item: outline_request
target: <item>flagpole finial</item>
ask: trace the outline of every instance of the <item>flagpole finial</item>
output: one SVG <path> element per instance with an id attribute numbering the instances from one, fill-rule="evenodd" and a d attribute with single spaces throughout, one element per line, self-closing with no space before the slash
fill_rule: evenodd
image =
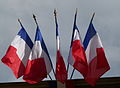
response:
<path id="1" fill-rule="evenodd" d="M 37 26 L 38 26 L 37 19 L 36 21 L 36 17 L 33 13 L 33 17 Z"/>
<path id="2" fill-rule="evenodd" d="M 36 21 L 36 17 L 33 13 L 33 17 Z"/>
<path id="3" fill-rule="evenodd" d="M 92 22 L 95 15 L 95 11 L 92 16 L 91 21 Z"/>
<path id="4" fill-rule="evenodd" d="M 19 18 L 18 17 L 18 21 L 22 27 L 22 24 Z"/>
<path id="5" fill-rule="evenodd" d="M 55 8 L 54 10 L 54 16 L 56 17 L 57 16 L 57 12 Z"/>

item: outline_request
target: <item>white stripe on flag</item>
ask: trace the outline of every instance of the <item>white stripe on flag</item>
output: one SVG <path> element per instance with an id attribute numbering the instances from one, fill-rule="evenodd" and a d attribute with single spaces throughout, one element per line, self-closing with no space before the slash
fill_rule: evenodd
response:
<path id="1" fill-rule="evenodd" d="M 17 50 L 16 52 L 18 56 L 26 67 L 27 61 L 28 60 L 31 50 L 30 48 L 24 40 L 18 35 L 14 38 L 14 41 L 12 41 L 11 46 L 15 47 Z"/>
<path id="2" fill-rule="evenodd" d="M 98 48 L 102 48 L 103 46 L 100 40 L 100 38 L 97 32 L 96 35 L 93 36 L 89 43 L 85 52 L 86 52 L 86 55 L 88 63 L 90 63 L 92 60 L 93 59 L 97 56 L 96 49 Z M 89 59 L 88 60 L 88 58 L 89 58 Z"/>
<path id="3" fill-rule="evenodd" d="M 45 63 L 47 72 L 49 74 L 52 68 L 50 63 L 48 55 L 47 56 L 46 51 L 45 53 L 43 49 L 42 49 L 40 41 L 35 41 L 34 45 L 32 49 L 32 51 L 29 58 L 31 60 L 33 60 L 37 58 L 44 58 Z"/>

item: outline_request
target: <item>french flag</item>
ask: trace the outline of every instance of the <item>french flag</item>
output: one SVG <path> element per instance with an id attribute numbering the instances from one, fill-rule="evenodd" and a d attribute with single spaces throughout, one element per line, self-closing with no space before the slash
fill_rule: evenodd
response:
<path id="1" fill-rule="evenodd" d="M 40 27 L 37 27 L 36 32 L 35 40 L 32 50 L 30 54 L 29 59 L 27 63 L 25 74 L 24 73 L 23 80 L 24 80 L 29 83 L 32 84 L 37 83 L 41 81 L 48 76 L 46 75 L 49 74 L 51 72 L 52 66 L 51 68 L 50 58 L 45 44 L 39 28 Z"/>
<path id="2" fill-rule="evenodd" d="M 30 38 L 22 25 L 21 25 L 22 27 L 20 31 L 19 31 L 17 35 L 12 42 L 7 51 L 5 55 L 2 59 L 2 62 L 12 69 L 13 72 L 16 77 L 17 78 L 22 77 L 20 76 L 24 75 L 25 69 L 27 62 L 28 59 L 32 48 L 33 46 L 33 44 Z"/>
<path id="3" fill-rule="evenodd" d="M 89 67 L 87 75 L 85 78 L 85 79 L 90 85 L 95 86 L 97 80 L 106 72 L 110 69 L 110 67 L 107 61 L 104 51 L 103 46 L 101 42 L 100 38 L 94 27 L 92 23 L 92 19 L 91 21 L 85 37 L 84 42 L 83 42 L 86 54 L 88 65 L 89 63 Z"/>
<path id="4" fill-rule="evenodd" d="M 66 82 L 67 78 L 67 72 L 65 64 L 62 56 L 60 50 L 60 39 L 59 34 L 58 30 L 59 32 L 58 28 L 57 19 L 55 15 L 56 30 L 56 79 L 62 83 L 63 84 Z"/>
<path id="5" fill-rule="evenodd" d="M 86 57 L 82 42 L 81 40 L 80 33 L 77 27 L 76 22 L 77 10 L 75 14 L 74 24 L 72 37 L 70 49 L 68 59 L 68 63 L 70 64 L 78 71 L 85 77 L 87 73 L 88 69 L 88 66 Z"/>

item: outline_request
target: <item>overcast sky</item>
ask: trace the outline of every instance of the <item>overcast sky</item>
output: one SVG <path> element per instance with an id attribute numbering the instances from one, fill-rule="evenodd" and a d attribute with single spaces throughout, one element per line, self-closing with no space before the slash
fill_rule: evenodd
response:
<path id="1" fill-rule="evenodd" d="M 5 54 L 8 47 L 20 29 L 20 25 L 17 21 L 18 18 L 20 18 L 25 28 L 32 40 L 34 40 L 36 26 L 32 17 L 33 12 L 36 15 L 42 34 L 45 42 L 47 46 L 50 56 L 55 68 L 55 62 L 56 62 L 55 58 L 56 52 L 55 43 L 55 25 L 54 21 L 53 10 L 56 8 L 58 12 L 58 21 L 60 33 L 61 43 L 61 52 L 63 56 L 66 63 L 68 55 L 71 38 L 73 25 L 73 20 L 76 7 L 77 9 L 78 7 L 77 25 L 80 31 L 82 39 L 83 40 L 87 30 L 91 17 L 94 11 L 96 14 L 93 23 L 95 27 L 101 38 L 104 47 L 108 62 L 109 62 L 111 69 L 107 73 L 102 76 L 105 77 L 116 77 L 120 76 L 120 24 L 120 0 L 0 0 L 0 58 L 2 58 Z M 20 81 L 23 79 L 16 79 L 10 69 L 0 61 L 0 82 L 7 82 Z M 73 77 L 73 78 L 77 79 L 82 78 L 81 74 L 76 71 Z M 71 74 L 72 68 L 71 66 L 69 70 L 70 70 L 69 74 Z M 54 79 L 52 72 L 51 74 Z"/>

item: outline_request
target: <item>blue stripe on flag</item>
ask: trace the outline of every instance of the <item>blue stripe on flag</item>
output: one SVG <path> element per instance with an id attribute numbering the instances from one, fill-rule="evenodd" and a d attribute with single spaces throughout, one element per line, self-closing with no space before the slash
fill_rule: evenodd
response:
<path id="1" fill-rule="evenodd" d="M 57 37 L 58 36 L 59 36 L 58 30 L 58 26 L 56 26 L 56 39 Z"/>
<path id="2" fill-rule="evenodd" d="M 91 21 L 87 31 L 83 44 L 84 46 L 85 51 L 87 47 L 89 43 L 89 42 L 91 39 L 96 33 L 96 31 L 92 23 Z"/>
<path id="3" fill-rule="evenodd" d="M 42 44 L 43 37 L 42 39 L 42 35 L 39 29 L 39 27 L 37 27 L 36 32 L 35 41 L 40 41 Z"/>
<path id="4" fill-rule="evenodd" d="M 33 45 L 33 43 L 30 38 L 29 36 L 23 27 L 22 27 L 20 31 L 18 33 L 19 37 L 20 35 L 22 39 L 26 42 L 28 46 L 32 49 Z"/>
<path id="5" fill-rule="evenodd" d="M 41 43 L 42 49 L 45 51 L 49 58 L 50 58 L 48 51 L 45 44 L 41 33 L 39 27 L 37 27 L 36 32 L 35 41 L 40 41 Z"/>
<path id="6" fill-rule="evenodd" d="M 55 18 L 56 28 L 56 39 L 57 37 L 58 35 L 59 37 L 58 31 L 58 27 L 57 18 Z"/>
<path id="7" fill-rule="evenodd" d="M 75 33 L 74 33 L 76 29 L 79 33 L 79 30 L 76 24 L 74 24 L 72 35 L 71 43 L 70 48 L 72 47 L 73 38 Z"/>

